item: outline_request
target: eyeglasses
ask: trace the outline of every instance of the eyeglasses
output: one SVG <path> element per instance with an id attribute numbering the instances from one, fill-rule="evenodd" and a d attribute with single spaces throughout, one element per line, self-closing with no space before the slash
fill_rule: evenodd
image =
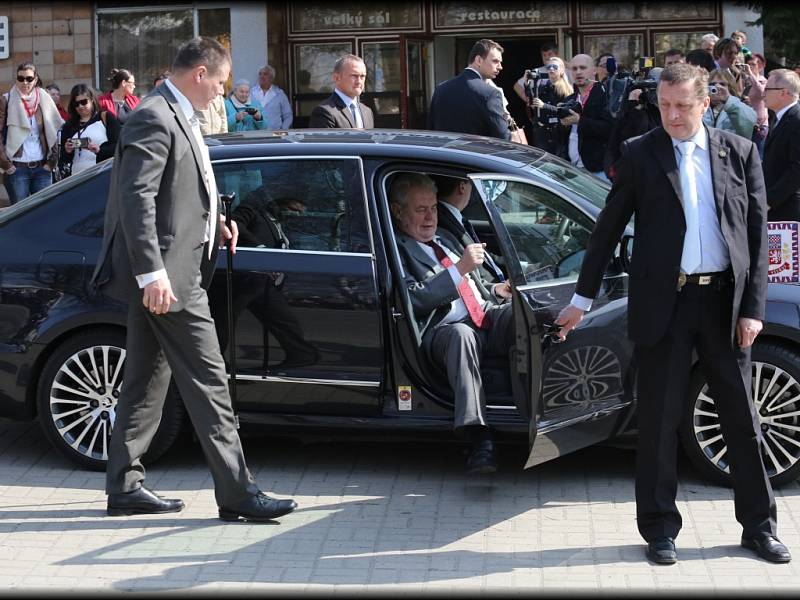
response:
<path id="1" fill-rule="evenodd" d="M 127 83 L 133 86 L 137 85 L 136 84 L 135 81 L 131 80 L 130 80 L 125 83 Z"/>
<path id="2" fill-rule="evenodd" d="M 18 75 L 17 77 L 17 81 L 21 83 L 24 82 L 31 83 L 35 81 L 36 77 L 37 76 L 26 76 Z"/>
<path id="3" fill-rule="evenodd" d="M 775 90 L 783 90 L 786 88 L 776 87 L 766 87 L 765 86 L 764 91 Z"/>
<path id="4" fill-rule="evenodd" d="M 90 103 L 90 99 L 86 98 L 79 100 L 75 99 L 74 104 L 77 106 L 86 106 Z"/>

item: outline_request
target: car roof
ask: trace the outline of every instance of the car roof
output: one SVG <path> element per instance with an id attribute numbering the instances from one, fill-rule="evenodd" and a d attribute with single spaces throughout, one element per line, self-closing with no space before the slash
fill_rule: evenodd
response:
<path id="1" fill-rule="evenodd" d="M 415 130 L 380 129 L 359 130 L 349 129 L 304 129 L 283 131 L 247 131 L 205 137 L 213 159 L 233 158 L 247 154 L 252 155 L 257 145 L 259 154 L 314 154 L 405 157 L 412 158 L 453 157 L 453 153 L 460 154 L 462 159 L 480 159 L 513 168 L 523 167 L 541 159 L 546 153 L 537 148 L 488 137 L 456 133 Z M 289 151 L 288 145 L 297 145 L 297 151 Z"/>

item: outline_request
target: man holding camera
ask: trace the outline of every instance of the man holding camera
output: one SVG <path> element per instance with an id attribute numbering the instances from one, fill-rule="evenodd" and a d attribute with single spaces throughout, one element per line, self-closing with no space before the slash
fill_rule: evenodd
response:
<path id="1" fill-rule="evenodd" d="M 593 57 L 584 54 L 574 56 L 570 64 L 575 93 L 567 98 L 564 104 L 568 114 L 561 118 L 561 124 L 571 128 L 568 145 L 567 157 L 576 167 L 582 167 L 603 180 L 608 181 L 604 171 L 604 158 L 614 122 L 608 110 L 608 99 L 603 85 L 595 81 L 596 69 Z"/>

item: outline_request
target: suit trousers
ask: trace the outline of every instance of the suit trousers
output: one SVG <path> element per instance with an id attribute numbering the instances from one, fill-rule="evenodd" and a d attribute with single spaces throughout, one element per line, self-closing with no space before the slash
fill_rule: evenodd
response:
<path id="1" fill-rule="evenodd" d="M 485 396 L 480 369 L 481 358 L 487 356 L 508 357 L 509 349 L 514 342 L 512 305 L 509 303 L 491 306 L 485 312 L 490 325 L 488 329 L 479 329 L 469 320 L 436 326 L 429 334 L 428 346 L 430 356 L 435 364 L 444 366 L 447 377 L 455 398 L 454 428 L 459 429 L 466 426 L 487 425 Z"/>
<path id="2" fill-rule="evenodd" d="M 637 525 L 642 537 L 649 542 L 658 537 L 676 537 L 682 525 L 682 519 L 676 505 L 678 428 L 688 408 L 689 384 L 693 351 L 696 351 L 718 413 L 721 431 L 725 440 L 734 490 L 735 514 L 746 535 L 765 532 L 775 535 L 777 527 L 775 501 L 760 451 L 762 440 L 760 427 L 751 397 L 751 370 L 750 349 L 742 349 L 731 343 L 732 283 L 722 287 L 687 284 L 678 295 L 675 308 L 665 337 L 651 347 L 637 346 L 635 351 L 640 367 L 638 377 L 638 413 L 639 433 L 636 467 L 636 491 Z"/>
<path id="3" fill-rule="evenodd" d="M 258 489 L 246 465 L 239 436 L 236 428 L 225 368 L 209 307 L 206 291 L 201 287 L 198 272 L 198 281 L 182 310 L 154 316 L 138 301 L 132 301 L 129 306 L 127 328 L 127 351 L 123 384 L 116 410 L 116 417 L 109 449 L 106 490 L 108 494 L 132 491 L 140 487 L 146 475 L 140 458 L 147 450 L 159 425 L 170 379 L 172 373 L 203 450 L 214 480 L 216 500 L 219 506 L 229 506 L 258 493 Z"/>

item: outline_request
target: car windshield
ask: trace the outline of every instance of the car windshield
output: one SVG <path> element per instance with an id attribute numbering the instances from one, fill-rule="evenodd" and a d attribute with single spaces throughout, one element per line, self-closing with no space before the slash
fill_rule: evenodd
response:
<path id="1" fill-rule="evenodd" d="M 6 208 L 0 210 L 0 224 L 4 223 L 18 215 L 26 212 L 85 181 L 110 168 L 113 163 L 113 159 L 109 159 L 47 187 L 40 191 Z"/>
<path id="2" fill-rule="evenodd" d="M 601 209 L 605 206 L 607 197 L 610 190 L 610 185 L 596 177 L 585 172 L 563 161 L 557 161 L 549 157 L 545 159 L 540 159 L 531 164 L 530 167 L 550 180 L 581 196 L 596 206 Z"/>

